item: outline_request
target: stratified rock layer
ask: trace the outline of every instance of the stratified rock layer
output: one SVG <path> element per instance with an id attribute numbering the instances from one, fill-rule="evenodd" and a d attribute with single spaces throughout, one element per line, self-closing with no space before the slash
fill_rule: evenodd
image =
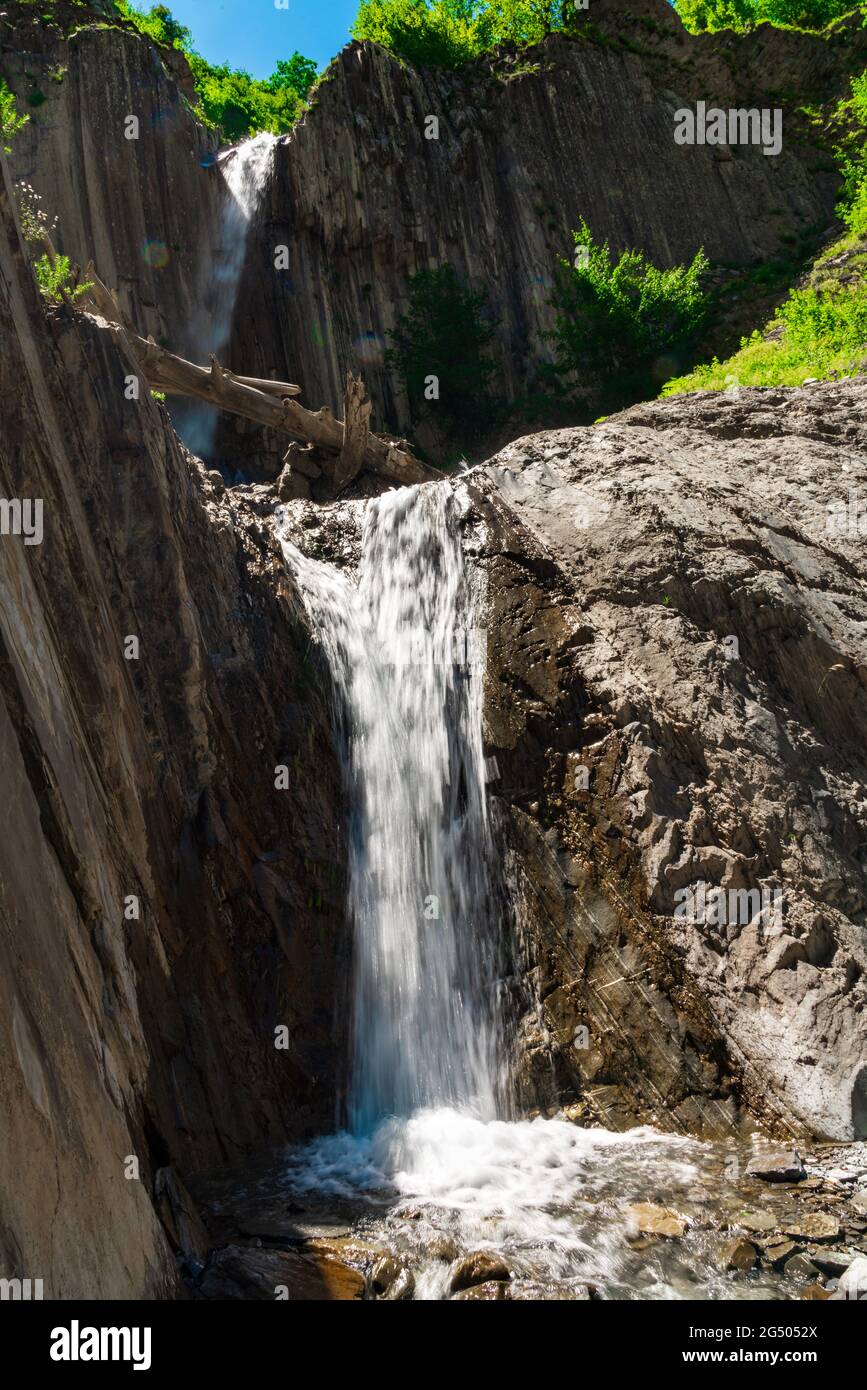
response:
<path id="1" fill-rule="evenodd" d="M 540 1015 L 527 1011 L 519 1069 L 526 1093 L 553 1102 L 571 1087 L 611 1123 L 630 1123 L 637 1113 L 717 1132 L 733 1121 L 740 1098 L 769 1123 L 848 1139 L 867 1133 L 865 818 L 867 814 L 867 586 L 865 582 L 867 383 L 856 381 L 798 389 L 705 393 L 637 407 L 592 429 L 566 430 L 519 440 L 471 478 L 486 538 L 481 548 L 492 609 L 487 739 L 500 771 L 499 792 Z M 729 921 L 693 923 L 674 916 L 686 888 L 725 889 Z M 764 890 L 771 910 L 762 918 L 745 890 Z"/>
<path id="2" fill-rule="evenodd" d="M 43 502 L 43 544 L 27 546 L 22 535 L 0 536 L 0 1037 L 0 1274 L 44 1279 L 44 1297 L 159 1297 L 175 1287 L 172 1251 L 151 1206 L 156 1170 L 173 1161 L 185 1171 L 237 1160 L 248 1152 L 331 1124 L 341 1047 L 340 982 L 345 978 L 340 787 L 327 712 L 304 652 L 308 639 L 282 583 L 270 535 L 257 516 L 181 450 L 164 410 L 151 399 L 127 400 L 124 378 L 135 369 L 110 331 L 65 309 L 46 313 L 19 239 L 5 162 L 0 162 L 0 496 Z"/>

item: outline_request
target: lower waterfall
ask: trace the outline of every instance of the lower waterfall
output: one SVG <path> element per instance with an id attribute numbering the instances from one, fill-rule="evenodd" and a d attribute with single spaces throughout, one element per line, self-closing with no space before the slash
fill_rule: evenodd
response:
<path id="1" fill-rule="evenodd" d="M 705 1183 L 718 1185 L 726 1154 L 700 1142 L 639 1127 L 623 1134 L 577 1126 L 563 1116 L 514 1119 L 509 1105 L 508 1034 L 500 985 L 504 960 L 483 758 L 484 592 L 462 555 L 459 506 L 450 482 L 394 491 L 364 504 L 358 576 L 304 555 L 285 537 L 281 545 L 328 663 L 334 694 L 334 723 L 350 810 L 348 911 L 353 931 L 351 1058 L 346 1130 L 318 1139 L 289 1155 L 285 1182 L 293 1200 L 353 1213 L 355 1237 L 390 1252 L 411 1271 L 414 1298 L 447 1298 L 461 1257 L 482 1250 L 491 1261 L 491 1282 L 511 1276 L 511 1298 L 584 1297 L 589 1283 L 604 1297 L 712 1298 L 728 1287 L 703 1248 L 682 1261 L 673 1242 L 636 1255 L 630 1248 L 628 1202 L 658 1200 L 660 1192 L 700 1211 Z"/>

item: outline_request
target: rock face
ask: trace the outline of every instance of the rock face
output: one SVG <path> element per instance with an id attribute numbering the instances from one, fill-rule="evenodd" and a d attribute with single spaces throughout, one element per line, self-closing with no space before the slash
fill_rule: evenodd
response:
<path id="1" fill-rule="evenodd" d="M 497 329 L 498 391 L 512 402 L 528 390 L 549 350 L 543 335 L 554 326 L 550 299 L 558 257 L 572 254 L 571 232 L 582 216 L 616 250 L 639 245 L 663 266 L 691 258 L 702 244 L 711 258 L 740 265 L 781 252 L 799 232 L 831 218 L 838 178 L 797 108 L 843 91 L 867 48 L 864 31 L 843 25 L 838 41 L 764 27 L 751 35 L 687 35 L 664 0 L 595 0 L 586 28 L 518 54 L 502 51 L 460 73 L 416 71 L 372 44 L 350 44 L 333 63 L 302 123 L 277 148 L 272 184 L 250 240 L 227 361 L 239 372 L 301 382 L 307 404 L 340 409 L 347 370 L 362 371 L 373 398 L 375 427 L 407 428 L 407 405 L 394 369 L 383 361 L 389 333 L 406 307 L 410 274 L 449 262 L 469 284 L 488 293 Z M 193 355 L 202 276 L 221 247 L 220 171 L 210 165 L 215 142 L 191 112 L 191 80 L 182 55 L 156 48 L 126 27 L 108 27 L 86 7 L 59 4 L 57 26 L 30 12 L 0 16 L 0 62 L 32 120 L 14 142 L 13 176 L 31 181 L 58 222 L 57 244 L 82 265 L 91 257 L 143 333 Z M 679 146 L 674 143 L 674 112 L 699 100 L 724 106 L 767 105 L 768 72 L 779 85 L 784 134 L 782 153 L 767 158 L 757 146 Z M 228 420 L 219 439 L 224 458 L 276 478 L 286 441 Z M 124 138 L 129 115 L 139 120 L 139 139 Z M 274 269 L 277 247 L 287 247 L 289 267 Z M 34 88 L 44 100 L 28 107 Z"/>
<path id="2" fill-rule="evenodd" d="M 125 399 L 124 376 L 133 369 L 110 332 L 64 309 L 47 315 L 19 242 L 5 163 L 0 186 L 0 494 L 42 503 L 42 544 L 8 533 L 6 500 L 0 548 L 0 752 L 3 768 L 0 850 L 0 1260 L 3 1274 L 43 1278 L 46 1298 L 163 1296 L 174 1287 L 174 1261 L 150 1201 L 157 1170 L 172 1162 L 186 1174 L 331 1124 L 343 1035 L 334 1009 L 345 974 L 340 787 L 326 708 L 305 653 L 308 638 L 282 585 L 270 535 L 251 508 L 182 452 L 161 406 Z M 287 768 L 287 790 L 275 789 L 276 768 Z"/>
<path id="3" fill-rule="evenodd" d="M 0 60 L 4 75 L 30 118 L 15 140 L 10 162 L 14 181 L 24 180 L 35 188 L 50 219 L 58 219 L 54 238 L 59 250 L 84 267 L 92 257 L 105 283 L 118 290 L 121 304 L 141 332 L 180 352 L 194 348 L 187 334 L 201 299 L 201 276 L 212 264 L 221 239 L 220 176 L 213 163 L 216 140 L 193 114 L 188 97 L 194 94 L 185 62 L 178 54 L 174 73 L 165 66 L 172 56 L 132 31 L 118 27 L 81 27 L 102 17 L 82 8 L 59 4 L 56 25 L 31 8 L 0 17 Z M 130 116 L 138 120 L 136 138 L 127 138 Z"/>
<path id="4" fill-rule="evenodd" d="M 853 382 L 789 390 L 699 394 L 634 408 L 602 425 L 521 439 L 469 479 L 480 513 L 490 598 L 488 746 L 499 767 L 498 795 L 538 1006 L 526 1012 L 519 1065 L 527 1092 L 549 1103 L 573 1086 L 604 1118 L 612 1107 L 723 1133 L 741 1099 L 770 1124 L 794 1132 L 801 1123 L 831 1137 L 852 1138 L 867 1133 L 867 1040 L 865 1036 L 865 712 L 867 591 L 857 502 L 866 482 L 867 383 Z"/>
<path id="5" fill-rule="evenodd" d="M 655 29 L 623 12 L 631 7 L 594 3 L 592 37 L 555 37 L 520 55 L 500 54 L 461 73 L 415 71 L 372 44 L 352 44 L 334 61 L 304 120 L 278 148 L 265 214 L 251 240 L 232 342 L 236 357 L 259 376 L 272 371 L 303 383 L 308 399 L 339 407 L 348 366 L 364 371 L 379 423 L 405 430 L 408 416 L 397 377 L 383 359 L 389 333 L 406 307 L 410 274 L 448 262 L 475 288 L 487 290 L 498 328 L 499 390 L 512 401 L 527 389 L 549 349 L 542 335 L 555 324 L 549 301 L 558 257 L 572 255 L 571 231 L 582 217 L 617 250 L 636 244 L 665 266 L 691 258 L 702 244 L 712 259 L 742 264 L 777 253 L 785 238 L 832 215 L 835 179 L 790 102 L 780 97 L 786 137 L 781 155 L 767 158 L 757 147 L 677 146 L 673 137 L 675 109 L 703 100 L 744 106 L 768 87 L 769 69 L 792 91 L 833 89 L 864 40 L 853 30 L 852 49 L 802 34 L 768 30 L 740 40 L 729 34 L 688 36 L 663 2 L 653 6 Z M 274 272 L 277 246 L 288 247 L 289 269 Z M 230 425 L 223 447 L 243 449 L 243 437 Z M 430 116 L 439 121 L 437 138 L 426 138 Z"/>

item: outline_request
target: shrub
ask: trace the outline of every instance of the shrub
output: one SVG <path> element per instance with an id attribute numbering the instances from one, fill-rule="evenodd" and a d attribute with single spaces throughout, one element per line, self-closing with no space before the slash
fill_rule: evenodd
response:
<path id="1" fill-rule="evenodd" d="M 836 157 L 843 176 L 840 199 L 836 210 L 852 231 L 859 235 L 867 232 L 867 71 L 851 80 L 852 96 L 841 103 L 836 114 L 838 119 L 846 125 L 846 131 Z"/>
<path id="2" fill-rule="evenodd" d="M 425 415 L 440 419 L 446 433 L 461 434 L 463 439 L 477 439 L 493 426 L 500 408 L 491 386 L 497 368 L 489 353 L 495 330 L 489 316 L 486 296 L 463 287 L 450 264 L 434 270 L 421 270 L 409 279 L 409 311 L 399 319 L 386 360 L 396 368 L 404 384 L 415 421 Z M 432 412 L 424 398 L 428 377 L 437 377 L 440 395 Z"/>
<path id="3" fill-rule="evenodd" d="M 44 297 L 53 303 L 60 303 L 70 299 L 75 300 L 91 288 L 92 282 L 74 284 L 69 259 L 63 255 L 57 255 L 53 260 L 46 254 L 37 259 L 33 266 L 40 290 Z"/>
<path id="4" fill-rule="evenodd" d="M 374 41 L 413 63 L 423 66 L 457 68 L 501 43 L 528 44 L 539 42 L 549 33 L 565 28 L 569 12 L 569 0 L 363 0 L 351 31 L 356 39 Z"/>
<path id="5" fill-rule="evenodd" d="M 556 326 L 552 337 L 556 350 L 556 371 L 562 376 L 600 382 L 604 399 L 615 403 L 641 395 L 653 383 L 655 359 L 685 352 L 706 320 L 709 304 L 700 282 L 709 262 L 699 249 L 690 265 L 661 270 L 651 263 L 637 250 L 624 251 L 615 263 L 608 244 L 595 243 L 585 219 L 573 234 L 576 248 L 575 261 L 561 260 L 552 304 L 556 311 Z"/>
<path id="6" fill-rule="evenodd" d="M 11 142 L 17 134 L 28 122 L 30 117 L 26 114 L 20 116 L 17 110 L 16 99 L 4 80 L 0 78 L 0 142 L 5 153 L 11 153 Z"/>

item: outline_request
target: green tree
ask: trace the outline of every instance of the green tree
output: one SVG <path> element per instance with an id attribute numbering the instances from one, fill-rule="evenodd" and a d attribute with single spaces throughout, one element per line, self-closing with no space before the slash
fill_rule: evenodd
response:
<path id="1" fill-rule="evenodd" d="M 278 60 L 273 74 L 266 80 L 255 80 L 249 73 L 226 64 L 214 65 L 193 50 L 191 31 L 177 21 L 166 5 L 158 5 L 145 12 L 137 10 L 128 0 L 117 0 L 118 12 L 156 44 L 175 48 L 183 52 L 189 64 L 202 111 L 207 120 L 220 127 L 227 140 L 236 141 L 263 130 L 278 134 L 291 130 L 303 108 L 304 100 L 317 74 L 316 63 L 295 51 L 288 60 Z"/>
<path id="2" fill-rule="evenodd" d="M 686 28 L 693 32 L 714 31 L 727 28 L 742 31 L 762 23 L 769 23 L 779 26 L 787 25 L 807 29 L 821 29 L 858 6 L 851 0 L 674 0 L 674 6 Z"/>
<path id="3" fill-rule="evenodd" d="M 274 72 L 263 84 L 269 92 L 288 90 L 293 92 L 303 99 L 306 98 L 318 74 L 318 69 L 315 61 L 302 56 L 298 51 L 294 51 L 290 60 L 277 60 Z"/>
<path id="4" fill-rule="evenodd" d="M 460 435 L 463 442 L 481 437 L 496 421 L 500 405 L 491 387 L 497 368 L 489 352 L 496 331 L 489 315 L 486 295 L 462 286 L 453 268 L 448 263 L 435 270 L 422 269 L 411 277 L 409 284 L 409 311 L 399 319 L 385 360 L 397 370 L 405 386 L 414 420 L 426 416 L 442 422 L 445 434 Z M 438 379 L 438 399 L 429 405 L 425 399 L 431 377 Z"/>
<path id="5" fill-rule="evenodd" d="M 499 44 L 525 44 L 539 42 L 550 32 L 565 28 L 569 12 L 569 0 L 363 0 L 351 31 L 355 38 L 375 42 L 418 65 L 457 68 Z"/>
<path id="6" fill-rule="evenodd" d="M 700 281 L 709 264 L 701 249 L 689 265 L 660 270 L 635 249 L 626 251 L 614 262 L 608 243 L 596 243 L 584 218 L 578 231 L 573 233 L 576 249 L 574 261 L 561 260 L 552 305 L 556 310 L 556 326 L 552 336 L 556 349 L 558 374 L 600 384 L 607 405 L 645 395 L 653 384 L 655 359 L 684 353 L 707 317 L 707 300 Z"/>

